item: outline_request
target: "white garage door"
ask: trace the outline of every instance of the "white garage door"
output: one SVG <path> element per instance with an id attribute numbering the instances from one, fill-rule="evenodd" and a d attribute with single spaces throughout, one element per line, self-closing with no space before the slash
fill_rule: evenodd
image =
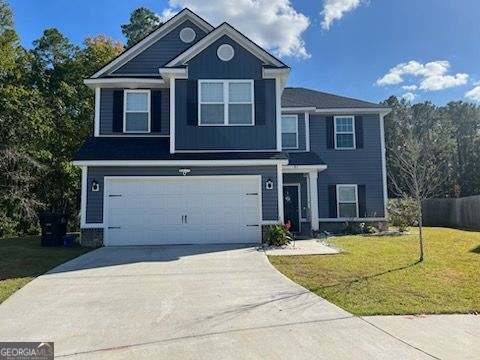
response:
<path id="1" fill-rule="evenodd" d="M 260 213 L 261 209 L 260 176 L 219 176 L 217 177 L 152 177 L 148 178 L 126 177 L 105 178 L 105 245 L 148 245 L 210 243 L 253 243 L 261 241 Z"/>

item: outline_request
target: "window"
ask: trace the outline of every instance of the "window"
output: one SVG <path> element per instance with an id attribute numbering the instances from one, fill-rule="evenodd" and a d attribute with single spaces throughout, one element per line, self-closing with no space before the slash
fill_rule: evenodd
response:
<path id="1" fill-rule="evenodd" d="M 335 149 L 355 149 L 355 131 L 354 116 L 335 116 Z"/>
<path id="2" fill-rule="evenodd" d="M 133 133 L 143 133 L 150 132 L 150 90 L 124 90 L 124 122 L 123 131 Z"/>
<path id="3" fill-rule="evenodd" d="M 282 149 L 298 149 L 298 115 L 282 115 Z"/>
<path id="4" fill-rule="evenodd" d="M 199 124 L 206 126 L 237 126 L 254 125 L 253 86 L 253 80 L 199 80 Z"/>
<path id="5" fill-rule="evenodd" d="M 358 204 L 357 185 L 337 185 L 337 213 L 339 218 L 354 218 L 358 217 Z"/>

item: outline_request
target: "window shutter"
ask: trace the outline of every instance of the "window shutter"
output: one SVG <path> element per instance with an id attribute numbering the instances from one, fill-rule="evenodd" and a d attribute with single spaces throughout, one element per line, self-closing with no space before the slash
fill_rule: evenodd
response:
<path id="1" fill-rule="evenodd" d="M 326 119 L 326 132 L 327 140 L 326 138 L 327 149 L 333 149 L 334 147 L 334 117 L 332 116 L 327 116 Z"/>
<path id="2" fill-rule="evenodd" d="M 160 132 L 161 130 L 161 96 L 162 94 L 160 90 L 155 90 L 151 91 L 151 132 Z"/>
<path id="3" fill-rule="evenodd" d="M 336 185 L 328 185 L 328 189 L 329 207 L 329 217 L 332 218 L 337 218 L 337 202 Z"/>
<path id="4" fill-rule="evenodd" d="M 188 80 L 187 83 L 187 125 L 194 126 L 198 126 L 198 84 L 197 80 Z"/>
<path id="5" fill-rule="evenodd" d="M 358 185 L 358 201 L 359 217 L 365 217 L 367 216 L 366 211 L 366 186 L 364 185 Z"/>
<path id="6" fill-rule="evenodd" d="M 355 116 L 355 134 L 356 140 L 355 138 L 356 144 L 356 148 L 358 148 L 360 149 L 364 147 L 363 130 L 363 117 L 361 116 Z"/>
<path id="7" fill-rule="evenodd" d="M 112 126 L 112 131 L 115 132 L 123 132 L 123 115 L 124 91 L 122 90 L 115 90 L 113 93 L 113 103 Z"/>
<path id="8" fill-rule="evenodd" d="M 266 97 L 265 84 L 265 80 L 254 80 L 254 98 L 255 106 L 255 125 L 265 125 L 266 121 Z"/>

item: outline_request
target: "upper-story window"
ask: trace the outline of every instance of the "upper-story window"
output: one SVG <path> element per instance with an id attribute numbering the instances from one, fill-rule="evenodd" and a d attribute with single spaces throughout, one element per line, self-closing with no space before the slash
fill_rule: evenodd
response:
<path id="1" fill-rule="evenodd" d="M 339 218 L 354 218 L 358 217 L 358 198 L 357 185 L 346 185 L 342 184 L 337 186 L 337 212 Z"/>
<path id="2" fill-rule="evenodd" d="M 335 149 L 355 149 L 355 123 L 354 116 L 334 116 L 335 136 Z"/>
<path id="3" fill-rule="evenodd" d="M 282 149 L 298 149 L 298 115 L 282 115 Z"/>
<path id="4" fill-rule="evenodd" d="M 127 133 L 143 133 L 150 132 L 150 90 L 124 90 L 124 116 L 123 131 Z"/>
<path id="5" fill-rule="evenodd" d="M 253 80 L 199 80 L 199 124 L 206 126 L 243 126 L 254 125 L 254 101 Z"/>

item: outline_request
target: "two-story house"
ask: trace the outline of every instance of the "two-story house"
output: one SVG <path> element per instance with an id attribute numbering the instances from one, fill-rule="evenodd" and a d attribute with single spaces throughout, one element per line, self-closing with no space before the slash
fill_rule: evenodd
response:
<path id="1" fill-rule="evenodd" d="M 95 110 L 94 133 L 77 153 L 74 163 L 82 168 L 81 232 L 83 245 L 127 245 L 205 243 L 256 243 L 262 240 L 262 229 L 271 224 L 290 222 L 292 231 L 303 234 L 324 229 L 338 229 L 345 221 L 386 223 L 386 180 L 383 117 L 390 110 L 377 104 L 301 88 L 285 88 L 290 71 L 289 67 L 227 23 L 214 27 L 186 8 L 87 79 L 85 84 L 95 90 Z"/>

